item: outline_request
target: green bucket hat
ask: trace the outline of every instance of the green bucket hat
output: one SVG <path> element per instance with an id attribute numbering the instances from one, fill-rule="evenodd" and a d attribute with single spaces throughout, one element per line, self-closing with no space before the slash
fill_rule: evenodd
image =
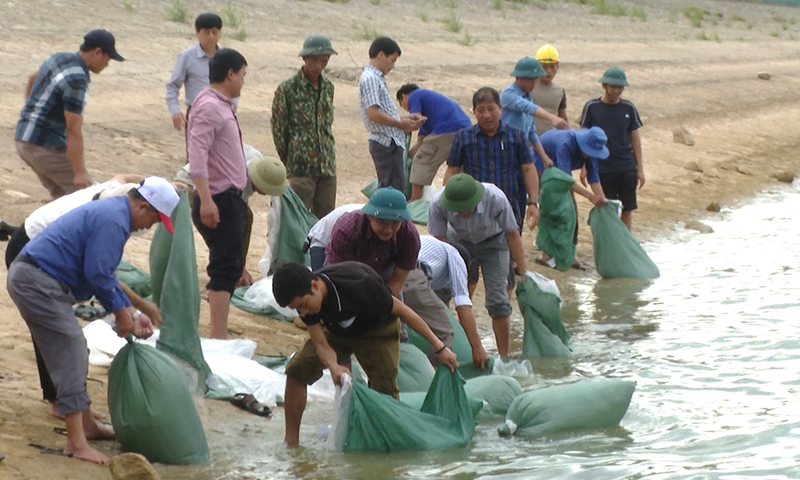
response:
<path id="1" fill-rule="evenodd" d="M 333 48 L 330 39 L 323 35 L 317 34 L 309 36 L 304 42 L 303 48 L 297 56 L 301 57 L 319 55 L 339 55 Z"/>
<path id="2" fill-rule="evenodd" d="M 510 75 L 511 77 L 534 78 L 538 78 L 546 76 L 546 73 L 543 69 L 539 61 L 534 58 L 526 56 L 517 62 L 515 68 Z"/>
<path id="3" fill-rule="evenodd" d="M 411 215 L 407 208 L 407 201 L 403 193 L 391 187 L 378 188 L 370 197 L 369 202 L 361 209 L 365 214 L 382 220 L 400 222 L 406 220 L 411 220 Z"/>
<path id="4" fill-rule="evenodd" d="M 598 81 L 598 82 L 610 85 L 626 87 L 629 86 L 626 76 L 625 72 L 619 67 L 612 67 L 607 69 L 603 75 Z"/>
<path id="5" fill-rule="evenodd" d="M 448 181 L 443 192 L 440 197 L 440 203 L 447 210 L 455 212 L 464 212 L 472 210 L 480 202 L 484 195 L 485 190 L 484 185 L 476 180 L 468 174 L 460 173 L 451 177 Z"/>

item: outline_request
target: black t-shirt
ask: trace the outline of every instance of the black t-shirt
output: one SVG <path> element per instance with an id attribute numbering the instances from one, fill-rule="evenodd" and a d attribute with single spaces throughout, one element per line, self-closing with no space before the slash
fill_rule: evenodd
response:
<path id="1" fill-rule="evenodd" d="M 357 337 L 374 328 L 384 326 L 396 318 L 392 313 L 393 305 L 393 295 L 380 276 L 370 267 L 362 263 L 349 261 L 324 267 L 314 272 L 327 284 L 328 292 L 318 314 L 300 317 L 305 324 L 312 325 L 322 322 L 332 333 L 347 337 Z"/>
<path id="2" fill-rule="evenodd" d="M 600 127 L 606 134 L 608 138 L 607 146 L 610 152 L 608 159 L 597 161 L 599 173 L 608 173 L 628 171 L 638 169 L 630 141 L 630 132 L 642 127 L 642 122 L 634 104 L 627 100 L 621 99 L 619 103 L 613 105 L 604 103 L 598 98 L 588 101 L 585 105 L 581 117 L 580 124 L 583 128 Z"/>

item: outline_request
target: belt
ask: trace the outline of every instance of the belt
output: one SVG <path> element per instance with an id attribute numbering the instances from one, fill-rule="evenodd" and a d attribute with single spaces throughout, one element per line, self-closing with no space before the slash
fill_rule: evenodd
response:
<path id="1" fill-rule="evenodd" d="M 40 269 L 42 268 L 31 257 L 25 254 L 21 254 L 17 256 L 16 261 L 18 261 L 21 263 L 25 263 Z"/>

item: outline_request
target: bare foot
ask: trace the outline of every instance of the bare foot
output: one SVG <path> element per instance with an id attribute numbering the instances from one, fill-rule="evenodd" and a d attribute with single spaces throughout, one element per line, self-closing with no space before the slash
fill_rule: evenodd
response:
<path id="1" fill-rule="evenodd" d="M 112 427 L 99 423 L 95 423 L 91 426 L 84 426 L 84 433 L 87 440 L 112 440 L 116 439 L 116 437 Z"/>
<path id="2" fill-rule="evenodd" d="M 107 465 L 110 463 L 110 459 L 105 455 L 92 447 L 87 443 L 83 446 L 79 448 L 73 447 L 68 441 L 64 451 L 65 454 L 70 454 L 79 459 L 102 465 Z"/>

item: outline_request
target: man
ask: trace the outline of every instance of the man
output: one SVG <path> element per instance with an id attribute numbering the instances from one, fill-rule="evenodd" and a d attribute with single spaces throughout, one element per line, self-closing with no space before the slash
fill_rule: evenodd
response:
<path id="1" fill-rule="evenodd" d="M 580 122 L 582 128 L 599 127 L 607 134 L 609 154 L 608 159 L 598 165 L 600 183 L 607 198 L 621 200 L 623 204 L 621 219 L 628 229 L 632 230 L 632 211 L 638 208 L 636 190 L 642 188 L 646 182 L 643 168 L 642 151 L 639 129 L 643 125 L 637 109 L 632 102 L 621 98 L 624 88 L 629 86 L 625 73 L 620 67 L 610 67 L 598 81 L 602 84 L 604 92 L 602 97 L 588 101 L 584 106 Z"/>
<path id="2" fill-rule="evenodd" d="M 401 117 L 398 112 L 387 87 L 385 77 L 394 67 L 395 63 L 401 54 L 401 49 L 395 41 L 387 37 L 378 37 L 372 43 L 369 50 L 370 61 L 364 68 L 359 80 L 359 100 L 361 117 L 366 129 L 370 132 L 369 141 L 369 150 L 375 165 L 379 187 L 392 187 L 402 193 L 405 189 L 405 175 L 403 161 L 403 154 L 405 146 L 405 133 L 419 129 L 426 120 L 420 114 L 413 114 Z"/>
<path id="3" fill-rule="evenodd" d="M 537 50 L 535 58 L 541 65 L 546 75 L 539 78 L 536 86 L 531 92 L 532 101 L 536 105 L 550 113 L 557 116 L 563 120 L 568 121 L 566 112 L 567 104 L 565 89 L 553 82 L 559 68 L 559 55 L 557 50 L 550 44 L 546 44 Z M 554 128 L 553 123 L 543 118 L 536 121 L 536 131 L 539 138 L 546 132 Z"/>
<path id="4" fill-rule="evenodd" d="M 515 260 L 519 273 L 524 281 L 527 264 L 520 234 L 511 206 L 503 192 L 493 184 L 479 182 L 467 174 L 458 174 L 449 179 L 445 187 L 434 195 L 429 208 L 428 232 L 441 240 L 449 239 L 464 246 L 482 270 L 486 293 L 486 307 L 491 318 L 498 351 L 501 356 L 508 357 L 510 348 L 510 316 L 512 309 L 507 293 L 507 273 L 510 257 Z"/>
<path id="5" fill-rule="evenodd" d="M 299 431 L 306 400 L 307 386 L 317 381 L 322 375 L 323 368 L 328 368 L 335 383 L 340 384 L 343 373 L 349 373 L 348 367 L 339 364 L 354 354 L 370 379 L 370 389 L 398 398 L 399 393 L 396 381 L 399 360 L 400 320 L 428 340 L 435 349 L 439 361 L 453 370 L 457 367 L 457 359 L 454 353 L 436 337 L 418 315 L 392 295 L 378 274 L 368 266 L 353 261 L 327 266 L 313 273 L 301 264 L 291 262 L 276 268 L 273 279 L 273 293 L 279 305 L 296 309 L 307 326 L 310 338 L 286 366 L 285 415 L 285 444 L 298 445 Z"/>
<path id="6" fill-rule="evenodd" d="M 89 72 L 98 74 L 105 69 L 111 59 L 123 62 L 123 58 L 115 49 L 115 37 L 105 30 L 97 29 L 86 34 L 78 53 L 57 53 L 49 57 L 38 70 L 29 77 L 26 87 L 26 101 L 15 130 L 15 141 L 18 155 L 34 172 L 53 199 L 86 187 L 92 183 L 84 163 L 84 145 L 82 132 L 83 114 L 88 94 Z"/>
<path id="7" fill-rule="evenodd" d="M 62 216 L 24 247 L 8 272 L 7 281 L 8 291 L 41 351 L 44 361 L 56 387 L 58 412 L 65 417 L 67 436 L 65 454 L 99 464 L 109 464 L 109 458 L 91 446 L 87 440 L 113 438 L 113 432 L 97 423 L 91 414 L 89 397 L 85 386 L 88 368 L 88 357 L 83 332 L 72 311 L 72 303 L 95 297 L 106 310 L 115 314 L 117 334 L 124 339 L 130 332 L 145 338 L 153 333 L 153 323 L 144 315 L 136 314 L 114 275 L 131 232 L 149 228 L 160 220 L 168 231 L 173 231 L 170 216 L 180 200 L 171 183 L 159 177 L 149 177 L 136 189 L 130 191 L 127 196 L 90 202 Z"/>
<path id="8" fill-rule="evenodd" d="M 572 175 L 572 171 L 585 169 L 591 192 L 579 183 L 574 183 L 571 188 L 572 198 L 577 219 L 578 212 L 575 194 L 585 197 L 596 206 L 605 205 L 606 201 L 598 174 L 598 160 L 605 160 L 610 153 L 606 146 L 607 138 L 603 130 L 598 127 L 578 131 L 572 130 L 551 130 L 542 135 L 541 142 L 544 149 L 550 158 L 554 160 L 556 167 L 565 173 Z M 542 251 L 542 256 L 536 259 L 537 263 L 546 264 L 550 260 L 546 253 Z M 576 257 L 573 263 L 573 268 L 584 270 L 582 262 Z M 578 223 L 576 220 L 573 242 L 577 246 L 578 236 Z"/>
<path id="9" fill-rule="evenodd" d="M 540 171 L 552 165 L 552 162 L 542 149 L 536 130 L 535 117 L 547 120 L 559 129 L 570 128 L 567 120 L 560 118 L 544 109 L 540 108 L 532 101 L 531 93 L 537 84 L 537 79 L 546 75 L 538 61 L 529 57 L 525 57 L 518 61 L 510 76 L 515 77 L 515 81 L 501 91 L 500 98 L 503 108 L 501 116 L 501 121 L 506 124 L 520 129 L 526 137 L 531 148 L 544 161 L 544 165 L 536 165 Z"/>
<path id="10" fill-rule="evenodd" d="M 210 313 L 210 338 L 227 339 L 227 324 L 231 296 L 243 272 L 245 260 L 244 256 L 247 227 L 247 205 L 241 194 L 248 184 L 247 166 L 241 140 L 241 134 L 232 99 L 240 96 L 248 63 L 240 53 L 232 49 L 220 49 L 209 63 L 210 86 L 200 92 L 195 99 L 188 125 L 188 148 L 190 171 L 195 190 L 192 206 L 192 221 L 209 248 L 209 263 L 207 269 L 209 277 L 208 290 Z"/>
<path id="11" fill-rule="evenodd" d="M 334 113 L 334 85 L 321 74 L 335 51 L 328 36 L 312 35 L 306 39 L 298 56 L 302 57 L 304 65 L 297 74 L 282 83 L 277 89 L 273 98 L 271 120 L 273 140 L 280 159 L 285 164 L 292 188 L 312 213 L 318 218 L 322 218 L 335 208 L 336 186 L 335 142 L 332 132 Z"/>
<path id="12" fill-rule="evenodd" d="M 471 126 L 471 121 L 458 104 L 450 98 L 436 91 L 419 88 L 416 84 L 409 83 L 402 86 L 397 92 L 397 98 L 401 106 L 411 114 L 419 114 L 427 119 L 419 131 L 416 144 L 410 149 L 410 154 L 413 158 L 410 175 L 410 181 L 412 185 L 412 193 L 409 202 L 422 198 L 423 187 L 432 184 L 440 166 L 447 160 L 452 144 L 452 139 L 457 131 Z"/>

